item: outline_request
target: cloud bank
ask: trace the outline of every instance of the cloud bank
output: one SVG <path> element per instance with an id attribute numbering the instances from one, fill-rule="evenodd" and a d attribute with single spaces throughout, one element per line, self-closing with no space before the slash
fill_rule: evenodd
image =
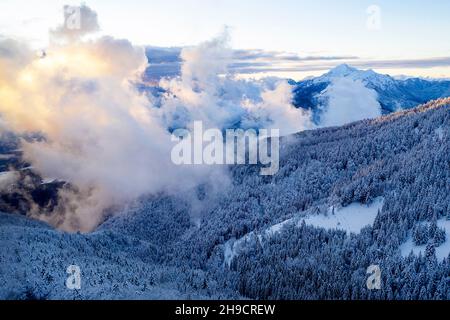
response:
<path id="1" fill-rule="evenodd" d="M 300 131 L 308 128 L 310 115 L 301 109 L 297 109 L 291 104 L 292 96 L 292 87 L 284 80 L 267 79 L 259 81 L 248 81 L 235 79 L 233 75 L 229 73 L 229 66 L 232 60 L 232 51 L 229 45 L 228 33 L 224 32 L 217 38 L 203 43 L 195 47 L 184 48 L 180 55 L 182 62 L 181 73 L 179 77 L 161 80 L 160 85 L 166 92 L 159 101 L 161 118 L 165 119 L 167 128 L 189 127 L 189 123 L 195 120 L 202 120 L 206 127 L 211 127 L 224 129 L 238 126 L 242 128 L 280 128 L 283 135 Z"/>
<path id="2" fill-rule="evenodd" d="M 148 100 L 137 92 L 131 82 L 146 67 L 146 60 L 142 49 L 133 47 L 128 41 L 111 39 L 107 37 L 95 41 L 50 47 L 46 58 L 36 58 L 24 48 L 17 54 L 2 54 L 0 58 L 1 72 L 0 81 L 3 85 L 0 90 L 0 113 L 9 130 L 19 133 L 36 132 L 45 136 L 44 140 L 22 143 L 25 158 L 40 175 L 70 182 L 77 191 L 68 190 L 61 192 L 61 206 L 49 217 L 43 217 L 56 226 L 68 230 L 92 230 L 101 220 L 104 209 L 132 200 L 143 194 L 177 190 L 190 187 L 200 179 L 195 168 L 182 171 L 170 163 L 170 134 L 161 124 L 157 116 L 153 114 Z M 0 48 L 10 48 L 11 41 L 1 41 Z"/>
<path id="3" fill-rule="evenodd" d="M 60 205 L 48 215 L 37 216 L 64 230 L 91 231 L 102 221 L 106 210 L 122 205 L 143 195 L 186 192 L 200 183 L 226 182 L 225 168 L 214 166 L 175 166 L 169 158 L 172 145 L 170 130 L 177 128 L 191 128 L 193 121 L 202 120 L 205 127 L 224 128 L 243 126 L 258 128 L 281 128 L 284 135 L 305 129 L 309 123 L 309 114 L 292 106 L 290 86 L 285 82 L 274 81 L 248 82 L 235 79 L 229 72 L 232 54 L 227 33 L 197 46 L 183 49 L 180 54 L 181 64 L 180 77 L 161 80 L 160 86 L 165 90 L 163 95 L 155 97 L 141 93 L 135 88 L 148 64 L 144 49 L 132 45 L 129 41 L 105 37 L 89 41 L 82 37 L 98 29 L 97 14 L 87 6 L 81 6 L 82 28 L 76 31 L 60 27 L 51 32 L 62 41 L 56 41 L 46 50 L 46 54 L 37 56 L 24 44 L 14 40 L 0 39 L 0 115 L 7 129 L 19 134 L 35 132 L 44 138 L 33 141 L 22 141 L 23 156 L 41 176 L 70 182 L 73 188 L 60 190 Z"/>
<path id="4" fill-rule="evenodd" d="M 231 62 L 228 67 L 230 73 L 238 75 L 253 75 L 271 73 L 286 73 L 327 71 L 343 63 L 350 64 L 355 67 L 365 69 L 424 69 L 450 66 L 450 57 L 435 57 L 419 59 L 387 59 L 381 60 L 369 59 L 353 56 L 301 56 L 291 53 L 260 50 L 232 50 Z M 148 81 L 157 81 L 164 77 L 169 77 L 180 76 L 181 70 L 182 60 L 180 56 L 183 48 L 170 48 L 148 47 L 146 50 L 146 54 L 151 64 L 145 74 Z"/>

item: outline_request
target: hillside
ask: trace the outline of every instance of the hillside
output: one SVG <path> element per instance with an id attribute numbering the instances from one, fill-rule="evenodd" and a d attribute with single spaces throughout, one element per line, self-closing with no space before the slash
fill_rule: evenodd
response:
<path id="1" fill-rule="evenodd" d="M 180 194 L 176 197 L 154 196 L 141 199 L 121 213 L 107 220 L 92 234 L 65 234 L 41 223 L 13 214 L 0 214 L 0 240 L 2 247 L 0 254 L 0 298 L 96 298 L 224 298 L 279 299 L 450 299 L 450 258 L 443 255 L 450 239 L 445 227 L 450 215 L 450 99 L 441 99 L 416 108 L 343 126 L 305 131 L 282 140 L 280 171 L 274 176 L 260 176 L 258 166 L 236 166 L 230 168 L 231 185 L 217 181 L 223 188 L 216 194 L 210 186 L 200 185 L 193 194 Z M 82 271 L 82 290 L 70 291 L 65 288 L 66 269 L 69 264 L 78 264 Z M 374 264 L 379 265 L 382 272 L 381 290 L 371 291 L 366 288 L 366 268 Z M 345 224 L 348 217 L 362 220 L 359 226 Z M 414 252 L 405 257 L 405 243 L 412 242 L 409 246 Z"/>

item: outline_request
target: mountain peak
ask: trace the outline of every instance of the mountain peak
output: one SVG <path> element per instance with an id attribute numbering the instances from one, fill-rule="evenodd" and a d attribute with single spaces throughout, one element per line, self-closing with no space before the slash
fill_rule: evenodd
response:
<path id="1" fill-rule="evenodd" d="M 359 71 L 359 70 L 347 64 L 341 64 L 330 70 L 327 74 L 329 76 L 337 77 L 346 76 L 355 72 Z"/>
<path id="2" fill-rule="evenodd" d="M 349 78 L 349 79 L 362 81 L 364 84 L 379 87 L 385 87 L 390 85 L 394 85 L 394 79 L 388 75 L 380 74 L 370 69 L 368 70 L 364 70 L 358 69 L 347 64 L 341 64 L 332 69 L 328 72 L 321 76 L 315 79 L 315 82 L 329 82 L 339 78 Z"/>

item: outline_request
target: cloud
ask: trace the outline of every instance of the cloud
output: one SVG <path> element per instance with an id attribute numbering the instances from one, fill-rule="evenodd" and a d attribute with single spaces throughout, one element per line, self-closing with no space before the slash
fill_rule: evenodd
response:
<path id="1" fill-rule="evenodd" d="M 310 70 L 304 63 L 317 62 L 315 63 L 346 60 L 344 61 L 352 61 L 359 58 L 352 56 L 302 56 L 292 53 L 254 49 L 255 50 L 231 50 L 230 55 L 231 55 L 227 71 L 236 74 L 248 74 L 268 72 L 276 72 Z M 181 53 L 184 49 L 177 47 L 171 48 L 151 47 L 147 47 L 146 52 L 150 65 L 146 72 L 146 80 L 155 81 L 165 77 L 174 77 L 180 75 L 182 63 Z M 321 66 L 318 70 L 322 70 Z"/>
<path id="2" fill-rule="evenodd" d="M 150 97 L 139 92 L 136 88 L 144 70 L 149 67 L 144 48 L 133 46 L 129 41 L 105 37 L 88 41 L 81 36 L 94 29 L 96 22 L 82 32 L 68 35 L 64 41 L 52 43 L 44 55 L 37 56 L 26 45 L 14 40 L 0 39 L 0 112 L 2 120 L 7 129 L 17 133 L 38 133 L 41 139 L 22 141 L 21 146 L 25 158 L 41 176 L 69 182 L 72 187 L 61 189 L 59 205 L 46 215 L 35 216 L 65 230 L 91 231 L 101 222 L 107 209 L 119 207 L 141 196 L 160 193 L 177 194 L 188 192 L 200 183 L 209 183 L 213 189 L 227 181 L 226 166 L 175 166 L 170 157 L 172 146 L 170 131 L 177 128 L 191 128 L 193 121 L 202 120 L 205 128 L 233 128 L 243 123 L 254 128 L 277 127 L 288 133 L 304 129 L 310 115 L 291 106 L 291 91 L 288 84 L 271 79 L 255 82 L 235 79 L 229 68 L 233 54 L 226 31 L 214 39 L 189 48 L 183 48 L 180 53 L 180 76 L 170 79 L 161 79 L 160 86 L 166 91 L 160 96 Z M 96 17 L 91 9 L 84 7 L 83 12 Z"/>
<path id="3" fill-rule="evenodd" d="M 24 65 L 28 63 L 34 58 L 34 54 L 29 50 L 26 44 L 20 43 L 14 40 L 3 37 L 0 34 L 0 41 L 2 45 L 0 47 L 0 71 L 3 74 L 13 74 L 19 70 L 21 65 Z M 2 77 L 0 80 L 0 85 L 2 80 L 7 80 Z"/>
<path id="4" fill-rule="evenodd" d="M 105 209 L 121 205 L 142 195 L 162 192 L 175 193 L 185 191 L 202 182 L 206 182 L 220 174 L 217 168 L 197 167 L 184 168 L 173 165 L 170 159 L 171 143 L 170 134 L 147 98 L 137 92 L 133 84 L 148 64 L 142 48 L 135 47 L 128 41 L 106 37 L 93 41 L 78 41 L 49 47 L 45 57 L 36 57 L 29 48 L 13 40 L 0 40 L 0 83 L 5 84 L 0 87 L 0 111 L 2 119 L 8 129 L 17 133 L 38 132 L 44 139 L 28 142 L 22 141 L 23 156 L 41 176 L 67 181 L 74 187 L 60 191 L 60 204 L 51 214 L 37 216 L 64 230 L 75 230 L 90 231 L 102 221 Z"/>
<path id="5" fill-rule="evenodd" d="M 366 69 L 415 69 L 439 67 L 446 67 L 450 66 L 450 57 L 435 57 L 419 59 L 386 59 L 382 60 L 368 59 L 348 55 L 336 56 L 316 55 L 302 56 L 292 53 L 253 49 L 255 50 L 233 50 L 231 62 L 228 67 L 230 72 L 237 74 L 289 73 L 326 71 L 343 63 L 349 63 L 356 67 Z M 180 56 L 181 52 L 184 48 L 161 48 L 149 47 L 146 52 L 150 62 L 150 66 L 147 70 L 146 74 L 148 80 L 158 80 L 163 77 L 174 77 L 180 75 L 182 62 Z"/>
<path id="6" fill-rule="evenodd" d="M 17 172 L 13 171 L 9 171 L 7 172 L 0 172 L 0 192 L 2 192 L 6 191 L 15 183 L 16 183 L 19 178 L 19 174 Z"/>
<path id="7" fill-rule="evenodd" d="M 450 66 L 450 57 L 430 57 L 432 58 L 420 59 L 416 59 L 394 60 L 380 60 L 364 61 L 356 63 L 355 66 L 359 67 L 370 68 L 393 68 L 397 69 L 418 68 L 424 68 L 441 67 Z"/>
<path id="8" fill-rule="evenodd" d="M 242 127 L 259 127 L 273 129 L 280 129 L 281 135 L 286 135 L 313 128 L 310 113 L 300 108 L 294 108 L 292 105 L 292 86 L 285 81 L 279 81 L 273 90 L 264 90 L 261 94 L 261 101 L 256 103 L 248 100 L 244 106 L 249 111 L 242 121 Z"/>
<path id="9" fill-rule="evenodd" d="M 317 61 L 340 60 L 352 60 L 358 58 L 354 56 L 301 56 L 295 53 L 284 52 L 280 51 L 269 51 L 258 49 L 254 49 L 252 50 L 235 50 L 233 54 L 233 58 L 237 61 L 243 61 L 248 60 L 259 61 L 263 60 L 269 62 L 289 62 L 300 61 L 304 62 L 311 61 Z"/>
<path id="10" fill-rule="evenodd" d="M 237 69 L 239 73 L 246 74 L 275 72 L 303 72 L 326 71 L 344 62 L 349 63 L 355 67 L 365 69 L 422 69 L 440 67 L 450 67 L 450 57 L 434 57 L 422 59 L 388 60 L 367 60 L 355 57 L 342 57 L 342 59 L 334 59 L 334 57 L 329 57 L 329 59 L 325 57 L 309 57 L 304 63 L 298 64 L 294 63 L 285 65 L 279 65 L 276 63 L 268 63 L 264 65 L 253 64 L 245 65 Z"/>
<path id="11" fill-rule="evenodd" d="M 299 59 L 294 59 L 290 61 L 293 63 L 280 63 L 276 60 L 262 62 L 236 63 L 234 68 L 236 73 L 246 74 L 287 72 L 295 73 L 296 72 L 303 72 L 326 71 L 344 62 L 349 63 L 356 67 L 364 69 L 421 69 L 439 67 L 446 67 L 450 66 L 450 57 L 442 57 L 422 59 L 396 60 L 366 60 L 355 57 L 333 57 L 307 57 L 303 60 Z"/>
<path id="12" fill-rule="evenodd" d="M 42 139 L 22 141 L 24 157 L 42 177 L 68 181 L 72 187 L 61 189 L 59 205 L 47 215 L 38 215 L 61 229 L 91 231 L 103 220 L 106 209 L 119 207 L 142 196 L 164 193 L 171 194 L 188 193 L 199 184 L 207 183 L 217 190 L 228 178 L 226 168 L 215 166 L 175 166 L 169 158 L 173 144 L 170 132 L 178 128 L 191 128 L 194 121 L 202 121 L 205 128 L 279 128 L 282 135 L 313 128 L 310 112 L 292 106 L 292 88 L 287 81 L 269 77 L 258 81 L 238 79 L 237 73 L 288 68 L 283 65 L 306 60 L 310 63 L 331 63 L 344 57 L 300 57 L 291 54 L 253 50 L 233 50 L 229 44 L 229 36 L 226 30 L 215 38 L 195 46 L 183 48 L 144 48 L 133 46 L 129 41 L 105 37 L 88 41 L 84 36 L 98 29 L 97 14 L 87 6 L 80 6 L 82 29 L 75 30 L 59 27 L 51 32 L 61 41 L 54 41 L 43 55 L 38 56 L 24 43 L 0 37 L 0 111 L 2 128 L 18 133 L 38 133 Z M 381 113 L 376 94 L 359 82 L 345 79 L 335 81 L 322 94 L 323 107 L 322 126 L 337 125 L 364 118 L 375 117 Z M 167 78 L 159 74 L 158 86 L 162 90 L 156 95 L 140 93 L 136 88 L 144 74 L 163 72 L 167 75 L 169 71 L 172 76 Z M 7 176 L 2 187 L 14 180 Z M 272 61 L 279 63 L 278 67 L 271 65 Z M 306 64 L 300 68 L 311 68 Z"/>
<path id="13" fill-rule="evenodd" d="M 181 57 L 180 56 L 182 49 L 183 48 L 177 47 L 166 48 L 162 47 L 151 47 L 151 46 L 146 48 L 146 54 L 149 59 L 149 63 L 153 64 L 164 63 L 175 63 L 173 62 L 181 63 L 182 61 Z"/>
<path id="14" fill-rule="evenodd" d="M 309 119 L 310 115 L 292 105 L 292 87 L 285 81 L 270 79 L 258 81 L 247 81 L 235 79 L 230 71 L 230 66 L 233 60 L 233 52 L 229 45 L 228 33 L 224 32 L 217 38 L 203 43 L 195 47 L 184 48 L 180 55 L 183 62 L 179 77 L 161 80 L 160 85 L 166 92 L 159 103 L 161 106 L 159 110 L 166 121 L 166 126 L 170 128 L 189 126 L 189 122 L 200 120 L 204 122 L 206 126 L 224 129 L 239 126 L 246 128 L 280 128 L 283 135 L 304 130 Z"/>
<path id="15" fill-rule="evenodd" d="M 322 102 L 322 113 L 320 119 L 320 126 L 337 126 L 364 119 L 374 118 L 381 115 L 381 107 L 378 101 L 377 93 L 373 90 L 368 88 L 360 81 L 347 78 L 335 78 L 332 82 L 319 97 Z"/>

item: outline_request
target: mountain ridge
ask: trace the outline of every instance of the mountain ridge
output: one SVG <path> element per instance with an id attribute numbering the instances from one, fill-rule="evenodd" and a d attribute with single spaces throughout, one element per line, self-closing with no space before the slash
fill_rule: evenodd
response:
<path id="1" fill-rule="evenodd" d="M 308 109 L 316 111 L 321 104 L 318 98 L 320 94 L 336 80 L 343 78 L 349 79 L 355 81 L 361 81 L 366 87 L 375 91 L 378 95 L 378 99 L 384 115 L 402 109 L 409 109 L 432 100 L 450 96 L 450 81 L 446 80 L 427 80 L 419 78 L 410 78 L 403 80 L 399 80 L 387 75 L 379 74 L 372 70 L 361 70 L 345 64 L 338 66 L 321 76 L 298 82 L 290 81 L 294 87 L 293 92 L 294 94 L 293 103 L 296 107 Z"/>

